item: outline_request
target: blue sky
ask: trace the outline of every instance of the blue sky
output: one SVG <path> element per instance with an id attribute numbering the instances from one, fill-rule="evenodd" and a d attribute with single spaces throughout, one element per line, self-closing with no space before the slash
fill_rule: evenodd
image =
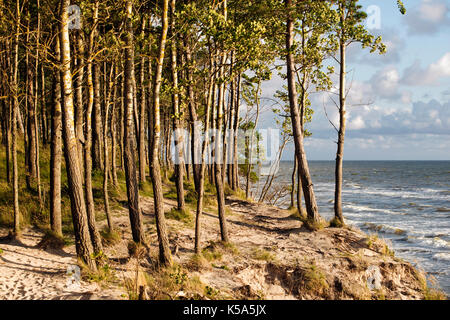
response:
<path id="1" fill-rule="evenodd" d="M 354 43 L 348 52 L 349 83 L 351 90 L 349 94 L 348 129 L 345 144 L 345 160 L 450 160 L 450 0 L 404 0 L 408 11 L 405 17 L 398 12 L 395 0 L 360 0 L 361 5 L 366 9 L 373 4 L 380 8 L 380 28 L 370 30 L 375 35 L 381 35 L 388 48 L 387 55 L 371 54 Z M 337 124 L 337 111 L 330 99 L 329 93 L 318 93 L 311 96 L 313 108 L 315 112 L 312 123 L 307 126 L 314 135 L 306 140 L 307 155 L 309 160 L 334 160 L 336 151 L 336 133 L 323 112 L 325 106 L 330 119 Z M 285 83 L 275 74 L 273 79 L 263 84 L 263 97 L 273 98 L 273 93 Z M 269 100 L 259 126 L 263 128 L 275 126 L 273 114 L 270 110 Z M 293 156 L 293 145 L 289 145 L 283 158 L 289 161 Z"/>

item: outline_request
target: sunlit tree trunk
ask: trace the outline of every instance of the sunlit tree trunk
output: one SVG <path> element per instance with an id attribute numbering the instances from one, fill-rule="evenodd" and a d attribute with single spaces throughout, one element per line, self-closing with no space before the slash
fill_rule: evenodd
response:
<path id="1" fill-rule="evenodd" d="M 336 158 L 335 179 L 335 195 L 334 206 L 335 218 L 339 224 L 344 224 L 344 220 L 342 210 L 342 192 L 343 170 L 344 141 L 346 129 L 346 94 L 345 90 L 346 82 L 346 46 L 344 38 L 345 36 L 341 34 L 339 47 L 340 55 L 340 78 L 339 99 L 340 103 L 339 110 L 339 127 Z M 345 12 L 341 4 L 341 16 L 340 21 L 342 26 L 344 24 L 345 16 Z"/>
<path id="2" fill-rule="evenodd" d="M 139 115 L 139 133 L 138 137 L 139 143 L 138 149 L 139 157 L 139 179 L 140 183 L 146 182 L 146 164 L 145 141 L 145 119 L 146 103 L 147 105 L 146 98 L 145 73 L 145 65 L 146 59 L 142 54 L 141 58 L 140 69 L 140 90 Z M 142 28 L 142 37 L 144 38 L 145 34 L 146 20 L 144 18 Z"/>
<path id="3" fill-rule="evenodd" d="M 105 159 L 104 167 L 103 184 L 104 204 L 104 208 L 108 226 L 109 231 L 113 231 L 113 226 L 111 214 L 110 210 L 108 190 L 108 180 L 109 176 L 108 172 L 110 168 L 109 159 L 108 129 L 109 125 L 109 113 L 110 105 L 115 103 L 116 93 L 116 88 L 114 85 L 114 81 L 113 77 L 115 74 L 114 70 L 115 66 L 112 64 L 109 76 L 107 98 L 105 104 L 106 107 L 105 112 L 104 130 L 103 135 L 104 140 L 103 144 L 104 148 L 104 161 Z M 111 93 L 112 95 L 112 103 L 111 100 Z M 114 93 L 111 92 L 114 90 Z"/>
<path id="4" fill-rule="evenodd" d="M 71 59 L 68 22 L 69 24 L 68 9 L 71 0 L 61 0 L 60 27 L 61 63 L 61 72 L 62 94 L 63 98 L 62 113 L 64 150 L 71 203 L 72 214 L 75 236 L 75 240 L 77 255 L 92 271 L 97 269 L 95 260 L 92 258 L 94 253 L 90 239 L 82 181 L 80 165 L 77 149 L 74 119 L 74 113 L 72 83 L 72 75 L 70 66 Z"/>
<path id="5" fill-rule="evenodd" d="M 184 136 L 178 132 L 182 129 L 181 124 L 181 118 L 182 116 L 180 108 L 178 79 L 177 62 L 177 49 L 176 42 L 177 42 L 175 30 L 175 8 L 176 2 L 175 0 L 171 0 L 170 30 L 172 39 L 171 44 L 171 60 L 172 82 L 173 89 L 172 98 L 173 113 L 172 118 L 175 141 L 175 181 L 177 193 L 177 210 L 185 210 L 184 187 L 184 160 L 183 156 L 184 148 Z"/>
<path id="6" fill-rule="evenodd" d="M 295 151 L 298 162 L 298 168 L 300 171 L 303 192 L 305 199 L 305 203 L 308 219 L 311 223 L 313 225 L 320 222 L 320 217 L 313 188 L 311 177 L 309 172 L 309 168 L 304 148 L 303 135 L 301 124 L 301 117 L 299 112 L 296 86 L 294 56 L 293 58 L 292 48 L 294 40 L 294 21 L 290 12 L 289 11 L 287 19 L 286 46 L 287 53 L 286 57 L 287 67 L 288 91 L 292 124 L 295 146 Z M 288 11 L 292 10 L 292 0 L 285 0 L 285 4 Z"/>
<path id="7" fill-rule="evenodd" d="M 153 94 L 153 108 L 152 113 L 153 127 L 153 139 L 151 149 L 150 170 L 154 195 L 154 204 L 157 230 L 159 242 L 159 259 L 161 264 L 166 265 L 171 265 L 172 261 L 168 238 L 164 213 L 163 195 L 162 186 L 160 165 L 159 161 L 161 128 L 160 113 L 160 93 L 163 63 L 164 62 L 165 48 L 168 29 L 168 0 L 164 0 L 163 3 L 164 4 L 162 14 L 162 31 L 159 44 L 159 52 L 157 60 Z"/>
<path id="8" fill-rule="evenodd" d="M 51 114 L 51 147 L 50 170 L 50 220 L 51 230 L 58 235 L 62 236 L 61 198 L 61 159 L 62 155 L 61 144 L 62 127 L 61 118 L 61 82 L 60 84 L 61 77 L 59 69 L 55 68 L 54 72 L 53 89 L 53 96 Z M 55 54 L 57 61 L 57 63 L 60 62 L 60 49 L 59 40 L 58 36 L 55 40 Z"/>

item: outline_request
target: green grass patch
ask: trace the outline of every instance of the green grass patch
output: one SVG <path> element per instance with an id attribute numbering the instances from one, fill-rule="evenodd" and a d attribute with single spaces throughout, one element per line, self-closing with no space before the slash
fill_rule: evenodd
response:
<path id="1" fill-rule="evenodd" d="M 193 217 L 189 210 L 188 209 L 180 210 L 176 208 L 172 208 L 171 210 L 165 213 L 166 218 L 169 219 L 176 220 L 187 224 L 191 224 L 193 221 Z"/>
<path id="2" fill-rule="evenodd" d="M 271 262 L 269 261 L 273 261 L 276 259 L 274 254 L 264 249 L 259 248 L 255 248 L 252 253 L 252 257 L 257 260 L 266 261 Z"/>

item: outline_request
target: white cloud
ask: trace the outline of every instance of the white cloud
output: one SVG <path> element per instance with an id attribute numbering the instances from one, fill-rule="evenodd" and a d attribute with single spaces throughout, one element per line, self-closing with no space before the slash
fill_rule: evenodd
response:
<path id="1" fill-rule="evenodd" d="M 350 130 L 358 130 L 362 129 L 366 127 L 366 125 L 362 117 L 363 116 L 357 116 L 357 117 L 353 119 L 349 122 L 349 126 L 348 126 Z"/>
<path id="2" fill-rule="evenodd" d="M 449 15 L 450 11 L 448 2 L 441 0 L 422 0 L 420 4 L 407 12 L 405 18 L 410 34 L 432 34 L 444 29 L 444 27 L 450 26 L 450 17 Z"/>
<path id="3" fill-rule="evenodd" d="M 439 60 L 425 68 L 422 67 L 419 60 L 417 60 L 409 67 L 405 69 L 403 76 L 401 80 L 402 83 L 411 86 L 422 86 L 426 85 L 430 86 L 439 85 L 439 81 L 443 78 L 450 77 L 450 52 L 446 52 Z"/>

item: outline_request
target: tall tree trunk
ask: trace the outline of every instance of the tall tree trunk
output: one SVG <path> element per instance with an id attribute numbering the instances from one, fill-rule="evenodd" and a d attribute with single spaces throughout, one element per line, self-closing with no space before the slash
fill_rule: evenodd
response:
<path id="1" fill-rule="evenodd" d="M 300 172 L 302 183 L 302 187 L 305 199 L 305 202 L 308 219 L 311 227 L 319 223 L 321 219 L 318 210 L 307 160 L 304 148 L 303 135 L 301 124 L 301 117 L 299 113 L 297 94 L 295 75 L 295 67 L 293 55 L 291 51 L 294 39 L 293 33 L 294 27 L 294 21 L 291 14 L 292 6 L 292 0 L 285 0 L 286 9 L 288 10 L 286 40 L 286 47 L 287 53 L 286 57 L 287 65 L 287 73 L 289 97 L 291 118 L 292 122 L 296 156 L 298 160 L 298 165 Z"/>
<path id="2" fill-rule="evenodd" d="M 159 159 L 160 147 L 161 122 L 160 119 L 160 93 L 162 73 L 165 52 L 165 48 L 168 29 L 168 0 L 164 0 L 163 3 L 164 3 L 162 15 L 162 31 L 159 44 L 159 54 L 157 60 L 156 70 L 154 83 L 152 119 L 153 121 L 153 137 L 151 149 L 152 151 L 151 155 L 150 170 L 154 195 L 154 204 L 157 230 L 159 241 L 159 259 L 161 264 L 166 265 L 171 265 L 172 261 L 168 238 L 164 213 L 163 197 L 161 175 Z"/>
<path id="3" fill-rule="evenodd" d="M 222 142 L 223 118 L 223 104 L 225 93 L 225 84 L 220 82 L 219 89 L 219 96 L 217 106 L 216 130 L 215 145 L 215 163 L 214 167 L 216 191 L 217 193 L 218 211 L 221 235 L 221 240 L 225 242 L 229 242 L 229 238 L 225 214 L 225 200 L 222 170 L 223 161 Z M 221 63 L 220 70 L 220 78 L 224 77 L 224 65 L 226 61 L 225 53 L 222 53 Z M 225 2 L 225 9 L 226 7 L 226 0 Z"/>
<path id="4" fill-rule="evenodd" d="M 94 95 L 93 118 L 92 124 L 93 130 L 93 140 L 92 138 L 93 146 L 93 168 L 103 170 L 103 149 L 102 126 L 101 101 L 100 88 L 101 88 L 100 71 L 100 67 L 98 62 L 90 62 L 93 63 L 94 79 Z"/>
<path id="5" fill-rule="evenodd" d="M 40 42 L 41 30 L 40 2 L 41 1 L 37 0 L 37 8 L 38 12 L 37 16 L 36 47 L 35 70 L 35 88 L 34 117 L 32 120 L 34 123 L 34 134 L 36 150 L 35 164 L 36 170 L 36 180 L 38 196 L 41 210 L 42 210 L 44 205 L 43 203 L 41 190 L 40 171 L 40 165 L 39 161 L 40 157 L 39 150 L 39 136 L 38 115 L 39 93 L 39 78 L 38 76 L 39 68 Z"/>
<path id="6" fill-rule="evenodd" d="M 172 39 L 171 44 L 171 65 L 173 88 L 172 98 L 173 112 L 172 118 L 173 120 L 173 126 L 175 142 L 175 181 L 177 193 L 177 210 L 185 210 L 184 187 L 184 161 L 183 157 L 184 147 L 184 138 L 180 131 L 181 131 L 181 121 L 182 113 L 180 109 L 178 80 L 177 61 L 177 54 L 175 26 L 175 8 L 176 2 L 175 0 L 171 0 L 170 30 Z"/>
<path id="7" fill-rule="evenodd" d="M 117 101 L 116 103 L 117 95 L 117 83 L 115 83 L 114 86 L 114 97 L 112 102 L 111 121 L 111 128 L 112 158 L 112 176 L 113 184 L 116 188 L 118 187 L 117 168 L 117 142 L 116 119 L 116 107 Z M 118 68 L 116 64 L 115 69 L 116 67 L 116 78 L 114 79 L 117 79 Z"/>
<path id="8" fill-rule="evenodd" d="M 84 46 L 84 41 L 81 30 L 76 30 L 76 47 L 78 55 L 77 58 L 77 73 L 75 81 L 75 98 L 76 104 L 75 113 L 75 120 L 77 140 L 79 158 L 81 164 L 83 161 L 83 146 L 82 142 L 84 142 L 83 121 L 84 102 L 83 97 L 83 89 L 84 67 L 84 57 L 85 53 Z M 89 50 L 92 51 L 92 49 Z M 84 168 L 81 169 L 84 170 Z"/>
<path id="9" fill-rule="evenodd" d="M 140 183 L 144 183 L 146 180 L 146 164 L 145 141 L 145 123 L 146 99 L 145 72 L 145 63 L 146 59 L 142 54 L 141 58 L 140 69 L 140 91 L 139 116 L 139 136 L 138 134 L 139 141 L 139 145 L 138 149 L 139 153 L 139 179 Z M 146 19 L 144 18 L 142 28 L 142 38 L 146 37 L 145 36 Z"/>
<path id="10" fill-rule="evenodd" d="M 136 155 L 134 145 L 134 139 L 137 133 L 133 135 L 134 121 L 134 101 L 133 96 L 134 92 L 133 87 L 134 51 L 134 46 L 132 24 L 132 0 L 127 0 L 126 7 L 126 12 L 127 16 L 126 24 L 125 41 L 126 45 L 125 49 L 124 92 L 125 105 L 124 132 L 124 161 L 128 201 L 129 213 L 133 239 L 137 243 L 145 243 L 144 233 L 139 203 L 139 195 L 137 175 L 136 164 Z"/>
<path id="11" fill-rule="evenodd" d="M 87 216 L 82 183 L 80 164 L 77 150 L 74 120 L 74 111 L 72 85 L 71 60 L 68 23 L 69 24 L 68 8 L 70 4 L 70 0 L 61 0 L 60 27 L 61 63 L 61 76 L 63 103 L 62 108 L 64 151 L 66 162 L 67 177 L 70 191 L 71 207 L 74 227 L 77 256 L 92 270 L 96 271 L 97 268 L 95 260 L 93 260 L 93 251 L 87 221 Z"/>
<path id="12" fill-rule="evenodd" d="M 334 206 L 335 218 L 339 224 L 344 225 L 344 220 L 342 210 L 342 194 L 343 172 L 344 141 L 346 129 L 346 94 L 345 90 L 346 82 L 346 45 L 343 38 L 345 36 L 341 34 L 340 45 L 340 82 L 339 97 L 340 101 L 339 116 L 339 128 L 336 158 L 335 177 L 335 195 Z M 342 7 L 341 10 L 341 24 L 344 24 L 345 13 Z"/>
<path id="13" fill-rule="evenodd" d="M 41 113 L 42 141 L 44 145 L 48 145 L 48 129 L 46 99 L 45 73 L 44 64 L 41 64 L 41 81 L 42 85 L 41 90 Z"/>
<path id="14" fill-rule="evenodd" d="M 201 222 L 201 217 L 203 213 L 204 186 L 206 166 L 206 157 L 208 149 L 211 110 L 213 102 L 213 98 L 214 76 L 212 72 L 210 75 L 208 95 L 206 108 L 205 121 L 205 128 L 204 139 L 202 144 L 201 157 L 200 171 L 199 182 L 199 189 L 197 195 L 197 209 L 196 213 L 195 234 L 195 253 L 200 255 L 201 251 L 201 231 L 202 227 Z M 210 70 L 212 70 L 213 66 L 212 58 L 210 54 Z"/>
<path id="15" fill-rule="evenodd" d="M 27 80 L 28 84 L 27 107 L 27 111 L 28 115 L 27 120 L 28 154 L 27 165 L 27 187 L 32 190 L 37 177 L 37 168 L 36 164 L 37 152 L 36 139 L 35 135 L 36 131 L 35 124 L 35 108 L 34 89 L 33 72 L 31 66 L 27 66 Z"/>
<path id="16" fill-rule="evenodd" d="M 234 128 L 233 145 L 233 154 L 232 173 L 234 177 L 233 180 L 233 190 L 237 191 L 240 187 L 238 168 L 238 150 L 237 146 L 238 142 L 237 140 L 238 136 L 239 124 L 240 114 L 239 116 L 240 108 L 240 97 L 241 79 L 241 75 L 238 75 L 237 82 L 235 108 L 234 119 L 233 130 Z"/>
<path id="17" fill-rule="evenodd" d="M 92 159 L 92 125 L 91 117 L 95 103 L 95 87 L 93 81 L 93 58 L 94 44 L 95 30 L 91 30 L 89 37 L 89 43 L 87 67 L 87 75 L 88 91 L 89 95 L 87 109 L 85 113 L 85 133 L 84 156 L 84 171 L 85 193 L 85 198 L 88 226 L 95 254 L 98 254 L 102 252 L 103 248 L 100 235 L 96 226 L 95 213 L 95 207 L 92 186 L 92 170 L 93 166 Z M 96 25 L 98 17 L 98 2 L 95 3 L 93 19 L 94 19 L 94 25 Z"/>
<path id="18" fill-rule="evenodd" d="M 114 93 L 112 95 L 112 103 L 113 105 L 116 97 L 116 87 L 114 84 L 113 76 L 115 76 L 114 65 L 112 63 L 111 67 L 108 84 L 109 83 L 107 96 L 105 106 L 106 106 L 105 113 L 104 130 L 103 134 L 104 142 L 103 141 L 104 149 L 104 161 L 105 159 L 104 168 L 103 183 L 104 203 L 104 207 L 109 231 L 113 231 L 113 225 L 112 220 L 109 203 L 108 186 L 108 179 L 109 175 L 108 172 L 110 167 L 109 162 L 109 156 L 108 133 L 108 126 L 109 110 L 111 102 L 111 94 L 114 89 Z"/>
<path id="19" fill-rule="evenodd" d="M 191 48 L 187 35 L 184 39 L 186 61 L 188 68 L 186 72 L 187 84 L 188 102 L 190 122 L 191 134 L 191 156 L 192 162 L 194 183 L 196 192 L 199 192 L 200 182 L 200 177 L 201 163 L 200 165 L 199 160 L 200 139 L 198 127 L 195 126 L 198 120 L 197 109 L 194 91 L 194 86 L 193 73 L 192 69 L 194 68 L 193 63 Z"/>
<path id="20" fill-rule="evenodd" d="M 19 103 L 18 96 L 19 92 L 18 79 L 19 53 L 19 43 L 20 25 L 21 21 L 20 16 L 20 4 L 18 0 L 16 2 L 16 33 L 14 43 L 14 58 L 13 81 L 13 107 L 11 120 L 12 136 L 12 148 L 13 180 L 13 188 L 14 210 L 14 222 L 13 233 L 15 238 L 20 238 L 20 220 L 18 180 L 18 173 L 17 150 L 17 121 L 19 109 Z"/>
<path id="21" fill-rule="evenodd" d="M 50 171 L 50 220 L 51 230 L 62 237 L 61 197 L 61 137 L 62 133 L 61 112 L 61 77 L 59 69 L 55 68 L 54 72 L 53 91 L 53 96 L 51 114 L 51 148 Z M 59 36 L 55 40 L 55 54 L 57 61 L 57 63 L 60 62 L 60 51 Z"/>

